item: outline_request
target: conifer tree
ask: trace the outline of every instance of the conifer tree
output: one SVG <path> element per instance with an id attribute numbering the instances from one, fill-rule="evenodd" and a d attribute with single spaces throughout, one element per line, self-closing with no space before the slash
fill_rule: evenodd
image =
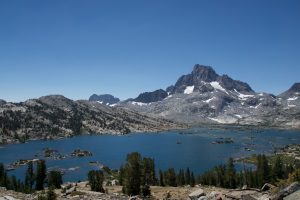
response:
<path id="1" fill-rule="evenodd" d="M 61 187 L 62 182 L 63 184 L 61 172 L 57 171 L 50 171 L 48 175 L 48 187 L 52 187 L 58 189 L 62 188 Z"/>
<path id="2" fill-rule="evenodd" d="M 190 184 L 191 177 L 189 168 L 187 168 L 185 174 L 185 180 L 186 184 Z"/>
<path id="3" fill-rule="evenodd" d="M 275 159 L 275 161 L 274 165 L 272 169 L 272 177 L 274 180 L 275 182 L 278 179 L 282 179 L 284 174 L 283 170 L 283 166 L 281 158 L 278 154 Z"/>
<path id="4" fill-rule="evenodd" d="M 43 190 L 44 188 L 44 184 L 46 177 L 46 165 L 44 160 L 40 160 L 37 162 L 36 179 L 36 190 Z"/>
<path id="5" fill-rule="evenodd" d="M 232 158 L 229 158 L 226 169 L 226 183 L 225 187 L 232 188 L 236 188 L 236 181 L 235 179 L 236 173 L 233 160 Z"/>
<path id="6" fill-rule="evenodd" d="M 125 174 L 124 179 L 123 189 L 126 194 L 129 195 L 136 195 L 140 194 L 141 179 L 142 169 L 142 165 L 141 156 L 139 153 L 135 152 L 132 153 L 127 155 L 126 163 L 124 167 Z"/>
<path id="7" fill-rule="evenodd" d="M 91 187 L 91 190 L 97 192 L 104 192 L 103 186 L 104 176 L 103 172 L 99 170 L 91 170 L 93 171 L 89 171 L 88 176 L 89 183 Z"/>
<path id="8" fill-rule="evenodd" d="M 33 190 L 32 189 L 34 182 L 34 177 L 33 162 L 29 162 L 27 166 L 27 170 L 25 176 L 25 184 L 26 192 L 29 193 Z"/>
<path id="9" fill-rule="evenodd" d="M 164 177 L 163 173 L 160 169 L 159 174 L 159 185 L 163 187 L 165 186 Z"/>
<path id="10" fill-rule="evenodd" d="M 196 186 L 195 185 L 195 179 L 193 171 L 191 174 L 190 185 L 192 187 Z"/>

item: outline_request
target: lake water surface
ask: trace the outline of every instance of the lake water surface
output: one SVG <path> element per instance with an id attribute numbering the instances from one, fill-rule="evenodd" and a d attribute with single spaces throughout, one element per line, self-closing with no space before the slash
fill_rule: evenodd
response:
<path id="1" fill-rule="evenodd" d="M 225 163 L 229 157 L 235 158 L 250 155 L 256 153 L 261 153 L 268 154 L 273 152 L 275 148 L 282 147 L 287 144 L 300 144 L 300 132 L 294 131 L 270 130 L 242 130 L 234 128 L 226 129 L 193 128 L 188 130 L 180 131 L 172 131 L 157 133 L 135 133 L 123 136 L 103 135 L 86 135 L 58 140 L 48 141 L 33 141 L 23 144 L 13 144 L 0 147 L 0 163 L 8 164 L 21 159 L 34 159 L 36 154 L 41 158 L 41 153 L 44 148 L 49 148 L 57 150 L 63 154 L 69 154 L 75 149 L 87 150 L 93 153 L 92 157 L 75 158 L 71 157 L 61 160 L 46 159 L 47 167 L 58 169 L 65 169 L 76 168 L 75 171 L 68 170 L 64 176 L 64 181 L 71 181 L 86 180 L 87 172 L 96 167 L 89 165 L 89 162 L 97 161 L 107 166 L 112 169 L 118 169 L 125 160 L 128 153 L 135 151 L 139 152 L 146 157 L 150 157 L 155 158 L 156 168 L 164 170 L 171 167 L 178 169 L 188 167 L 198 175 L 216 165 Z M 14 174 L 19 178 L 23 179 L 26 167 L 22 167 L 8 173 Z M 235 143 L 227 144 L 212 144 L 216 141 L 225 141 L 221 138 L 231 138 Z"/>

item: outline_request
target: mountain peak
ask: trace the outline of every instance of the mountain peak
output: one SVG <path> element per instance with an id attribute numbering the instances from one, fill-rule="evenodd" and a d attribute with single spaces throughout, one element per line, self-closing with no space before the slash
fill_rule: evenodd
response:
<path id="1" fill-rule="evenodd" d="M 197 64 L 196 65 L 195 64 L 192 72 L 193 78 L 193 79 L 199 81 L 203 81 L 208 82 L 215 81 L 218 76 L 219 76 L 211 66 L 208 66 Z"/>
<path id="2" fill-rule="evenodd" d="M 248 84 L 237 80 L 234 80 L 227 75 L 223 75 L 221 76 L 215 72 L 215 70 L 210 66 L 208 66 L 198 64 L 194 65 L 193 70 L 190 74 L 184 75 L 179 78 L 175 85 L 167 88 L 167 92 L 170 94 L 177 93 L 185 93 L 185 90 L 188 88 L 192 91 L 187 93 L 191 93 L 195 91 L 201 92 L 205 92 L 212 91 L 214 87 L 210 87 L 209 84 L 211 83 L 216 84 L 217 82 L 219 88 L 222 87 L 224 92 L 224 90 L 229 90 L 233 91 L 236 90 L 239 92 L 254 92 Z M 190 88 L 193 87 L 193 89 Z"/>
<path id="3" fill-rule="evenodd" d="M 295 95 L 295 93 L 300 93 L 300 83 L 294 83 L 288 90 L 277 96 L 284 98 L 288 98 Z"/>
<path id="4" fill-rule="evenodd" d="M 119 102 L 120 100 L 119 98 L 113 97 L 115 96 L 108 94 L 104 94 L 100 95 L 92 94 L 94 95 L 90 96 L 89 101 L 97 101 L 103 103 L 101 104 L 110 105 L 115 104 Z"/>
<path id="5" fill-rule="evenodd" d="M 142 93 L 136 98 L 132 100 L 134 101 L 144 103 L 148 103 L 160 101 L 167 97 L 168 96 L 167 92 L 161 89 L 157 90 L 156 90 L 152 92 L 148 92 Z"/>
<path id="6" fill-rule="evenodd" d="M 1 99 L 0 100 L 0 105 L 2 105 L 6 103 L 6 101 Z"/>
<path id="7" fill-rule="evenodd" d="M 294 92 L 300 92 L 300 83 L 294 83 L 293 86 L 287 91 Z"/>

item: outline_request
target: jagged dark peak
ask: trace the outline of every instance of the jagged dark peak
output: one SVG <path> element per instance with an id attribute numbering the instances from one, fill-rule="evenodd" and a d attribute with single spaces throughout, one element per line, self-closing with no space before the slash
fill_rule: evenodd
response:
<path id="1" fill-rule="evenodd" d="M 136 98 L 132 100 L 136 102 L 148 103 L 160 101 L 167 97 L 168 95 L 168 93 L 162 89 L 158 89 L 160 90 L 156 90 L 152 92 L 146 92 L 141 94 Z"/>
<path id="2" fill-rule="evenodd" d="M 193 68 L 192 74 L 194 81 L 194 82 L 205 81 L 203 82 L 208 82 L 215 81 L 217 78 L 219 76 L 211 66 L 208 66 L 196 64 Z"/>
<path id="3" fill-rule="evenodd" d="M 242 92 L 250 93 L 254 92 L 250 86 L 246 83 L 236 80 L 234 80 L 227 75 L 223 75 L 221 76 L 215 72 L 215 70 L 210 66 L 208 66 L 196 64 L 193 68 L 193 69 L 192 73 L 185 75 L 181 76 L 176 83 L 174 87 L 170 86 L 172 87 L 167 88 L 167 92 L 170 92 L 171 94 L 176 93 L 187 93 L 186 89 L 189 86 L 193 87 L 193 91 L 191 92 L 206 92 L 214 90 L 214 88 L 216 88 L 220 90 L 220 86 L 221 87 L 226 90 Z M 208 86 L 211 84 L 212 87 Z M 192 90 L 191 88 L 188 89 Z"/>
<path id="4" fill-rule="evenodd" d="M 294 83 L 288 90 L 277 96 L 285 98 L 286 96 L 287 98 L 296 94 L 296 93 L 299 94 L 300 94 L 300 83 Z"/>
<path id="5" fill-rule="evenodd" d="M 0 106 L 7 103 L 6 102 L 6 101 L 2 99 L 0 99 Z"/>
<path id="6" fill-rule="evenodd" d="M 287 91 L 294 92 L 300 92 L 300 83 L 294 83 L 293 86 Z"/>
<path id="7" fill-rule="evenodd" d="M 230 90 L 234 90 L 234 89 L 238 91 L 239 92 L 254 92 L 250 86 L 246 83 L 238 80 L 234 80 L 227 75 L 225 74 L 226 75 L 219 76 L 217 80 L 225 89 Z"/>
<path id="8" fill-rule="evenodd" d="M 172 85 L 166 88 L 166 92 L 169 94 L 173 93 L 173 92 L 175 88 L 175 87 L 176 86 Z"/>
<path id="9" fill-rule="evenodd" d="M 202 82 L 211 82 L 216 80 L 219 75 L 216 73 L 212 67 L 203 65 L 196 64 L 195 66 L 194 64 L 193 70 L 191 74 L 184 75 L 179 78 L 175 85 L 176 90 L 177 88 L 177 93 L 180 86 L 191 86 L 193 85 L 198 86 L 202 84 Z"/>
<path id="10" fill-rule="evenodd" d="M 104 94 L 100 95 L 92 94 L 94 95 L 90 96 L 89 101 L 96 101 L 101 102 L 101 103 L 106 105 L 109 104 L 109 105 L 118 103 L 120 100 L 119 98 L 115 97 L 114 96 L 109 94 Z"/>

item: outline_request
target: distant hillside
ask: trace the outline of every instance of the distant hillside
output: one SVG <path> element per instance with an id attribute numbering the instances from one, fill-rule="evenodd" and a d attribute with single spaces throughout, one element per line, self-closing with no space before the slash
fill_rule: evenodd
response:
<path id="1" fill-rule="evenodd" d="M 73 101 L 62 96 L 58 95 L 52 95 L 26 101 L 19 103 L 7 103 L 0 105 L 0 142 L 13 142 L 17 140 L 23 141 L 29 139 L 45 139 L 64 137 L 68 137 L 80 134 L 85 134 L 89 133 L 96 134 L 103 134 L 107 133 L 112 134 L 125 134 L 130 132 L 153 131 L 159 131 L 163 130 L 181 128 L 182 126 L 167 120 L 159 119 L 143 115 L 136 112 L 120 108 L 115 108 L 104 105 L 97 102 L 87 101 Z"/>
<path id="2" fill-rule="evenodd" d="M 89 101 L 96 101 L 102 104 L 107 105 L 112 105 L 117 103 L 121 100 L 120 99 L 113 96 L 109 94 L 98 95 L 94 94 L 91 97 L 90 95 Z"/>

